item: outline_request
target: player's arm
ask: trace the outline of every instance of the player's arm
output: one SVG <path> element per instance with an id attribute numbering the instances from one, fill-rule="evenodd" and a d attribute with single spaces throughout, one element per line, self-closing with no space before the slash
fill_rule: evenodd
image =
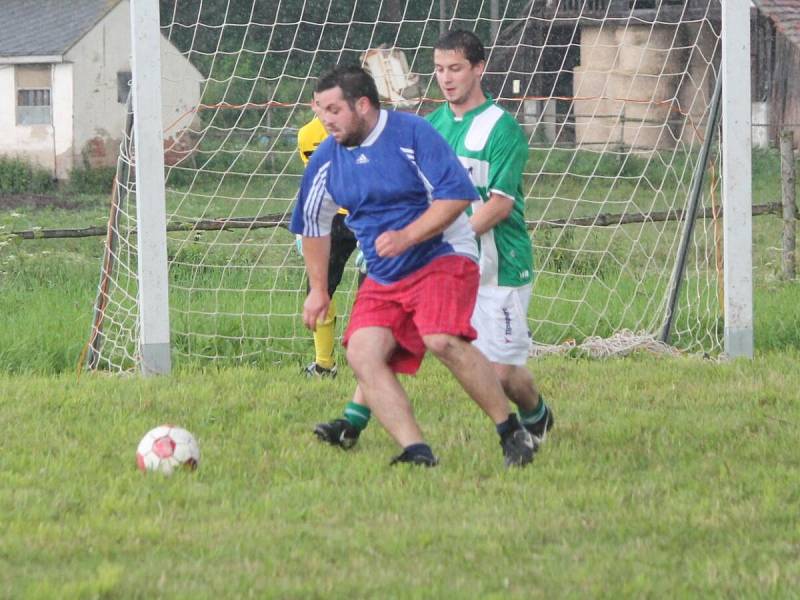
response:
<path id="1" fill-rule="evenodd" d="M 522 184 L 522 175 L 528 154 L 527 141 L 524 137 L 520 128 L 516 126 L 509 131 L 504 131 L 502 135 L 496 133 L 490 143 L 489 199 L 473 213 L 470 222 L 476 235 L 482 235 L 510 216 L 513 211 L 515 203 L 514 194 Z"/>
<path id="2" fill-rule="evenodd" d="M 470 223 L 476 235 L 482 235 L 510 216 L 514 206 L 514 199 L 498 192 L 491 193 L 488 201 L 482 205 L 473 214 L 470 219 Z"/>
<path id="3" fill-rule="evenodd" d="M 304 174 L 292 216 L 290 231 L 303 236 L 303 254 L 309 279 L 310 290 L 304 304 L 303 319 L 306 326 L 315 331 L 318 320 L 323 320 L 327 313 L 330 302 L 327 283 L 330 248 L 330 235 L 333 218 L 338 208 L 327 191 L 326 178 L 326 169 L 321 169 L 323 163 L 315 155 Z"/>
<path id="4" fill-rule="evenodd" d="M 400 255 L 412 246 L 425 241 L 441 233 L 466 209 L 470 202 L 469 200 L 434 200 L 426 211 L 422 213 L 419 217 L 400 230 L 383 232 L 376 240 L 375 247 L 378 255 L 382 257 L 392 257 Z"/>

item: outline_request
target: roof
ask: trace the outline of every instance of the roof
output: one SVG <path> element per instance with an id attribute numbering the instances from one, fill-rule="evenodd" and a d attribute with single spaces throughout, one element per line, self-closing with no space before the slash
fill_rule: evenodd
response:
<path id="1" fill-rule="evenodd" d="M 793 44 L 800 47 L 800 0 L 753 0 L 753 2 L 761 12 L 771 20 L 778 31 L 782 34 Z"/>
<path id="2" fill-rule="evenodd" d="M 2 0 L 0 7 L 0 57 L 51 56 L 62 56 L 89 31 L 112 9 L 119 4 L 122 0 Z"/>

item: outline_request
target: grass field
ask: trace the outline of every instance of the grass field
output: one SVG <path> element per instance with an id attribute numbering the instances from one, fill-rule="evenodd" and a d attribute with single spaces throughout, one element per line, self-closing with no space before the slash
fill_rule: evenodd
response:
<path id="1" fill-rule="evenodd" d="M 285 245 L 277 250 L 282 256 L 253 275 L 245 270 L 224 269 L 224 257 L 201 268 L 180 264 L 173 268 L 173 330 L 177 362 L 194 362 L 185 356 L 189 350 L 209 356 L 241 357 L 240 362 L 270 366 L 276 359 L 298 364 L 307 357 L 311 339 L 295 314 L 303 299 L 302 265 L 287 231 L 274 232 Z M 90 334 L 91 311 L 98 285 L 103 243 L 101 238 L 6 242 L 0 249 L 0 372 L 57 373 L 74 370 Z M 666 262 L 656 261 L 659 269 L 636 271 L 634 265 L 596 277 L 588 265 L 586 273 L 559 273 L 559 264 L 571 265 L 576 253 L 563 250 L 551 259 L 546 273 L 538 276 L 531 311 L 537 341 L 554 341 L 596 333 L 607 335 L 621 327 L 633 328 L 646 315 L 657 324 L 661 314 L 653 305 L 663 299 L 668 273 L 663 272 Z M 754 219 L 754 288 L 756 350 L 762 352 L 800 349 L 800 283 L 780 280 L 780 221 L 772 216 Z M 82 197 L 74 208 L 38 210 L 20 207 L 15 218 L 0 214 L 0 226 L 15 230 L 101 224 L 107 217 L 104 197 Z M 691 328 L 707 333 L 703 343 L 716 344 L 721 336 L 720 308 L 712 289 L 702 288 L 703 282 L 691 278 L 684 288 L 690 291 L 698 312 L 679 317 L 680 331 L 673 341 L 680 344 Z M 339 307 L 349 307 L 348 285 L 352 286 L 352 277 L 339 293 Z M 257 256 L 260 237 L 255 235 L 246 249 Z M 188 243 L 180 252 L 203 252 Z M 543 254 L 544 239 L 537 238 L 537 254 Z M 266 352 L 265 334 L 275 352 Z M 227 337 L 204 337 L 216 333 Z M 696 282 L 701 291 L 692 290 Z"/>
<path id="2" fill-rule="evenodd" d="M 336 381 L 305 381 L 297 372 L 311 350 L 307 332 L 282 328 L 296 336 L 278 365 L 273 354 L 216 366 L 178 356 L 176 373 L 165 379 L 75 373 L 88 334 L 103 248 L 100 238 L 15 242 L 3 233 L 13 230 L 101 225 L 107 220 L 107 197 L 77 196 L 54 208 L 13 207 L 0 213 L 0 471 L 0 598 L 584 598 L 739 598 L 796 598 L 800 589 L 800 457 L 800 283 L 780 280 L 779 221 L 770 216 L 754 220 L 755 360 L 721 361 L 640 355 L 608 361 L 556 356 L 529 363 L 557 416 L 557 425 L 532 467 L 506 471 L 493 428 L 439 365 L 429 359 L 418 377 L 406 380 L 418 417 L 442 464 L 432 471 L 387 466 L 397 449 L 376 422 L 348 454 L 317 443 L 309 431 L 316 422 L 339 415 L 355 384 L 346 367 Z M 574 299 L 547 307 L 540 334 L 569 335 L 558 323 L 573 322 L 572 331 L 599 325 L 612 330 L 621 305 L 587 292 L 589 277 L 556 278 L 545 274 L 537 284 L 541 295 Z M 147 430 L 166 421 L 182 425 L 197 435 L 202 451 L 200 470 L 168 478 L 140 474 L 135 467 L 135 446 Z M 601 280 L 645 308 L 658 288 L 658 259 L 653 269 L 609 271 Z M 755 155 L 755 197 L 766 202 L 776 199 L 775 156 Z M 212 268 L 197 269 L 188 263 L 174 269 L 175 281 L 201 287 L 219 277 Z M 301 287 L 299 257 L 292 265 L 264 287 Z M 559 260 L 574 267 L 576 254 L 566 244 L 548 261 L 554 274 Z M 191 309 L 203 294 L 176 290 L 174 298 Z M 685 323 L 720 334 L 716 312 L 710 309 L 707 323 Z M 208 345 L 209 353 L 243 351 L 233 341 Z M 188 210 L 204 201 L 198 194 L 182 198 Z M 179 351 L 203 339 L 176 339 Z M 598 247 L 608 244 L 605 233 L 592 234 Z M 237 298 L 219 301 L 233 312 Z M 188 243 L 177 252 L 204 251 Z M 244 203 L 236 209 L 248 214 L 255 206 Z M 209 330 L 227 322 L 210 319 Z M 287 248 L 292 237 L 278 230 Z M 226 316 L 234 328 L 245 322 Z"/>
<path id="3" fill-rule="evenodd" d="M 305 382 L 293 368 L 211 370 L 152 380 L 100 376 L 0 376 L 0 422 L 4 431 L 0 499 L 0 596 L 9 598 L 468 597 L 795 597 L 800 585 L 800 524 L 797 507 L 800 500 L 800 422 L 798 354 L 771 355 L 722 365 L 707 361 L 640 358 L 606 361 L 553 358 L 532 365 L 557 412 L 558 424 L 532 467 L 519 471 L 505 471 L 492 427 L 437 364 L 429 363 L 419 377 L 408 380 L 419 419 L 443 463 L 433 470 L 388 467 L 395 447 L 374 422 L 353 452 L 347 453 L 316 443 L 309 431 L 315 421 L 338 414 L 354 383 L 347 374 L 332 382 Z M 182 424 L 197 435 L 203 452 L 199 471 L 170 478 L 140 475 L 133 464 L 138 437 L 163 420 Z"/>

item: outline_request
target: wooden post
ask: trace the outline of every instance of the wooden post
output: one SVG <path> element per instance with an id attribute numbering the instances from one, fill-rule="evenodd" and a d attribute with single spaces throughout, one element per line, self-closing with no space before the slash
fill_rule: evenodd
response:
<path id="1" fill-rule="evenodd" d="M 787 280 L 794 280 L 796 275 L 796 222 L 797 214 L 795 181 L 796 183 L 796 175 L 794 151 L 794 138 L 792 129 L 783 130 L 780 137 L 783 220 L 783 250 L 782 255 L 783 277 Z"/>

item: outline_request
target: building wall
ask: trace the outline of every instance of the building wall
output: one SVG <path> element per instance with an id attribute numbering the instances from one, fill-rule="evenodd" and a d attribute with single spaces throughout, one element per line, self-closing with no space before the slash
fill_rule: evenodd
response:
<path id="1" fill-rule="evenodd" d="M 626 147 L 638 151 L 672 148 L 679 142 L 690 144 L 701 140 L 704 125 L 703 118 L 710 97 L 711 77 L 706 57 L 714 56 L 713 35 L 692 24 L 682 25 L 661 24 L 657 28 L 646 25 L 612 25 L 607 23 L 602 26 L 583 26 L 581 32 L 581 65 L 574 70 L 576 137 L 578 145 L 586 147 Z"/>
<path id="2" fill-rule="evenodd" d="M 682 27 L 682 38 L 681 43 L 692 50 L 687 50 L 686 62 L 686 73 L 682 76 L 678 92 L 678 101 L 676 106 L 678 119 L 674 123 L 674 128 L 677 139 L 686 145 L 702 144 L 706 134 L 708 113 L 713 97 L 716 78 L 714 71 L 720 68 L 720 41 L 707 20 L 699 23 L 685 23 Z"/>
<path id="3" fill-rule="evenodd" d="M 793 130 L 796 143 L 800 143 L 800 76 L 800 48 L 779 32 L 775 37 L 775 60 L 770 89 L 767 100 L 769 107 L 770 137 L 774 145 L 778 145 L 782 130 Z"/>
<path id="4" fill-rule="evenodd" d="M 76 163 L 94 166 L 115 164 L 125 125 L 125 104 L 118 101 L 118 73 L 130 71 L 131 40 L 130 27 L 130 8 L 128 2 L 121 2 L 67 53 L 66 58 L 74 64 L 75 114 L 74 154 Z M 161 41 L 162 69 L 163 126 L 174 125 L 167 137 L 176 135 L 190 123 L 200 99 L 202 76 L 163 36 Z"/>
<path id="5" fill-rule="evenodd" d="M 20 156 L 51 171 L 58 177 L 65 177 L 72 167 L 73 113 L 72 64 L 50 64 L 51 116 L 51 124 L 17 125 L 16 121 L 17 69 L 29 67 L 29 65 L 0 65 L 0 155 Z"/>
<path id="6" fill-rule="evenodd" d="M 75 166 L 73 149 L 74 145 L 74 86 L 73 65 L 63 63 L 54 65 L 53 74 L 53 90 L 55 91 L 52 111 L 54 127 L 53 132 L 54 158 L 55 162 L 53 172 L 57 178 L 64 179 L 68 177 L 70 171 Z"/>

